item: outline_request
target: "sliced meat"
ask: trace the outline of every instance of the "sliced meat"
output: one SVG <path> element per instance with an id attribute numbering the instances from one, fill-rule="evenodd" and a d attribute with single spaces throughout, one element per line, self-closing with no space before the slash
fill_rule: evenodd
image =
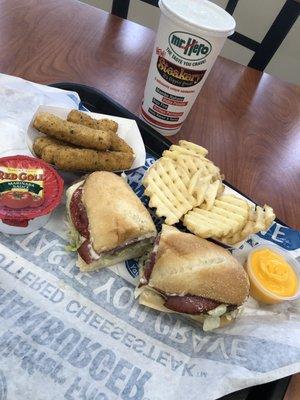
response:
<path id="1" fill-rule="evenodd" d="M 80 186 L 80 187 L 76 189 L 72 196 L 70 203 L 70 213 L 72 221 L 76 229 L 80 234 L 82 236 L 88 239 L 89 239 L 89 232 L 88 227 L 89 223 L 88 222 L 88 218 L 86 210 L 82 201 L 82 194 L 83 186 Z"/>
<path id="2" fill-rule="evenodd" d="M 151 253 L 150 253 L 148 261 L 146 263 L 144 270 L 144 274 L 143 278 L 148 282 L 150 278 L 154 265 L 155 264 L 157 255 L 159 242 L 160 238 L 160 233 L 156 238 L 154 244 L 154 246 Z"/>
<path id="3" fill-rule="evenodd" d="M 96 260 L 91 256 L 91 244 L 89 240 L 85 240 L 77 250 L 78 253 L 85 263 L 89 264 Z"/>
<path id="4" fill-rule="evenodd" d="M 81 258 L 88 264 L 98 259 L 103 255 L 103 256 L 108 255 L 114 255 L 119 252 L 125 249 L 135 245 L 139 242 L 142 242 L 151 240 L 151 238 L 148 238 L 144 239 L 136 239 L 130 242 L 124 243 L 124 244 L 117 247 L 112 250 L 106 251 L 99 253 L 97 258 L 95 258 L 95 256 L 96 252 L 93 250 L 91 242 L 89 240 L 85 240 L 77 250 Z M 94 257 L 93 255 L 94 252 Z"/>
<path id="5" fill-rule="evenodd" d="M 227 312 L 230 312 L 235 310 L 235 308 L 236 310 L 238 306 L 236 305 L 227 305 Z"/>
<path id="6" fill-rule="evenodd" d="M 155 262 L 156 261 L 157 251 L 152 251 L 146 264 L 144 271 L 144 279 L 148 282 L 150 278 Z"/>
<path id="7" fill-rule="evenodd" d="M 101 253 L 104 254 L 114 255 L 118 252 L 133 245 L 143 240 L 137 239 L 136 239 L 130 242 L 126 242 L 126 243 L 119 246 L 118 246 L 112 250 Z"/>
<path id="8" fill-rule="evenodd" d="M 164 306 L 174 311 L 188 314 L 195 315 L 207 312 L 219 306 L 221 303 L 213 300 L 198 296 L 190 295 L 186 295 L 184 296 L 167 296 L 165 301 Z"/>

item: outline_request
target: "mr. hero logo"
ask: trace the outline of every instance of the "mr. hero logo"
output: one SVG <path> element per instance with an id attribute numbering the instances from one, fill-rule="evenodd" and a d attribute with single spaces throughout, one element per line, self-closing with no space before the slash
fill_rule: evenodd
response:
<path id="1" fill-rule="evenodd" d="M 206 40 L 202 38 L 192 34 L 184 32 L 178 31 L 174 31 L 169 36 L 169 45 L 174 53 L 178 56 L 186 60 L 193 61 L 197 61 L 202 59 L 206 57 L 211 52 L 212 48 L 211 44 Z"/>

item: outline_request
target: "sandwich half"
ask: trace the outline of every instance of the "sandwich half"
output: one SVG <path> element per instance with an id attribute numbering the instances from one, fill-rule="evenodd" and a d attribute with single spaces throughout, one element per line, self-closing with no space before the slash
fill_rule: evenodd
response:
<path id="1" fill-rule="evenodd" d="M 249 279 L 243 267 L 228 251 L 213 243 L 188 233 L 184 233 L 173 227 L 163 225 L 161 233 L 157 236 L 154 246 L 147 259 L 143 263 L 140 273 L 140 283 L 135 293 L 139 298 L 139 303 L 160 311 L 183 314 L 203 324 L 203 330 L 210 330 L 222 326 L 231 321 L 237 316 L 241 306 L 249 296 Z"/>
<path id="2" fill-rule="evenodd" d="M 149 213 L 143 204 L 123 178 L 113 173 L 101 171 L 90 174 L 86 179 L 71 186 L 67 191 L 67 213 L 70 226 L 71 250 L 78 250 L 78 265 L 81 271 L 92 271 L 115 264 L 119 262 L 133 258 L 138 258 L 151 248 L 157 232 L 155 226 Z"/>

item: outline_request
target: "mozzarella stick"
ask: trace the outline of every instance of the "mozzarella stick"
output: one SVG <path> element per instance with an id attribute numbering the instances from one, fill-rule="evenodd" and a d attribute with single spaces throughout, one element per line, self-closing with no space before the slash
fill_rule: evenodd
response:
<path id="1" fill-rule="evenodd" d="M 55 165 L 61 169 L 71 171 L 94 171 L 98 170 L 109 171 L 119 171 L 129 169 L 133 162 L 134 156 L 130 153 L 112 152 L 110 151 L 104 152 L 87 149 L 83 149 L 62 147 L 57 153 L 55 160 Z"/>
<path id="2" fill-rule="evenodd" d="M 86 149 L 75 147 L 64 142 L 48 137 L 37 137 L 33 144 L 33 148 L 36 155 L 48 163 L 53 164 L 62 169 L 72 171 L 91 171 L 98 170 L 117 171 L 131 168 L 134 157 L 133 153 L 128 153 L 105 151 L 98 151 L 90 149 Z"/>
<path id="3" fill-rule="evenodd" d="M 121 138 L 116 134 L 113 134 L 111 138 L 111 148 L 110 148 L 112 151 L 128 153 L 134 154 L 133 149 Z"/>
<path id="4" fill-rule="evenodd" d="M 56 139 L 79 146 L 91 149 L 102 150 L 106 150 L 110 148 L 111 142 L 111 136 L 108 131 L 101 130 L 97 130 L 81 125 L 66 121 L 50 113 L 43 112 L 38 114 L 35 119 L 33 125 L 36 129 Z"/>
<path id="5" fill-rule="evenodd" d="M 43 136 L 44 137 L 39 137 L 34 140 L 33 147 L 34 153 L 39 157 L 41 157 L 43 151 L 47 146 L 52 145 L 60 145 L 63 143 L 59 141 L 52 138 Z"/>
<path id="6" fill-rule="evenodd" d="M 54 144 L 49 144 L 42 150 L 41 159 L 48 163 L 55 165 L 57 155 L 59 150 L 59 146 Z"/>
<path id="7" fill-rule="evenodd" d="M 121 138 L 117 134 L 116 132 L 118 128 L 118 124 L 111 120 L 106 119 L 98 120 L 91 117 L 85 113 L 81 112 L 77 110 L 72 110 L 68 115 L 67 120 L 71 122 L 76 123 L 95 129 L 107 129 L 111 134 L 111 146 L 109 150 L 122 152 L 127 153 L 133 153 L 133 149 Z"/>
<path id="8" fill-rule="evenodd" d="M 114 121 L 109 119 L 100 119 L 98 120 L 91 117 L 85 113 L 77 110 L 72 110 L 68 115 L 67 120 L 71 122 L 86 126 L 95 129 L 104 130 L 108 130 L 113 132 L 116 133 L 118 128 L 118 124 Z"/>

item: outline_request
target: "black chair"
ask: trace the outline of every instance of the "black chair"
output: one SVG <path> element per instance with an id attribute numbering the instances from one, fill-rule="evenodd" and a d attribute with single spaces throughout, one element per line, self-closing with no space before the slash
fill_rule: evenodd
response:
<path id="1" fill-rule="evenodd" d="M 300 0 L 286 0 L 286 1 L 281 10 L 277 16 L 263 39 L 260 43 L 240 33 L 236 32 L 228 38 L 229 39 L 253 51 L 254 54 L 247 66 L 263 71 L 264 70 L 299 16 L 300 10 Z M 113 14 L 125 19 L 127 18 L 130 2 L 130 0 L 113 0 L 112 13 Z M 226 11 L 233 14 L 239 0 L 228 0 Z M 145 3 L 158 7 L 158 0 L 139 0 Z"/>
<path id="2" fill-rule="evenodd" d="M 130 0 L 113 0 L 112 9 L 111 13 L 125 19 L 127 18 L 130 2 Z M 158 7 L 158 1 L 160 0 L 141 0 L 142 2 Z"/>

